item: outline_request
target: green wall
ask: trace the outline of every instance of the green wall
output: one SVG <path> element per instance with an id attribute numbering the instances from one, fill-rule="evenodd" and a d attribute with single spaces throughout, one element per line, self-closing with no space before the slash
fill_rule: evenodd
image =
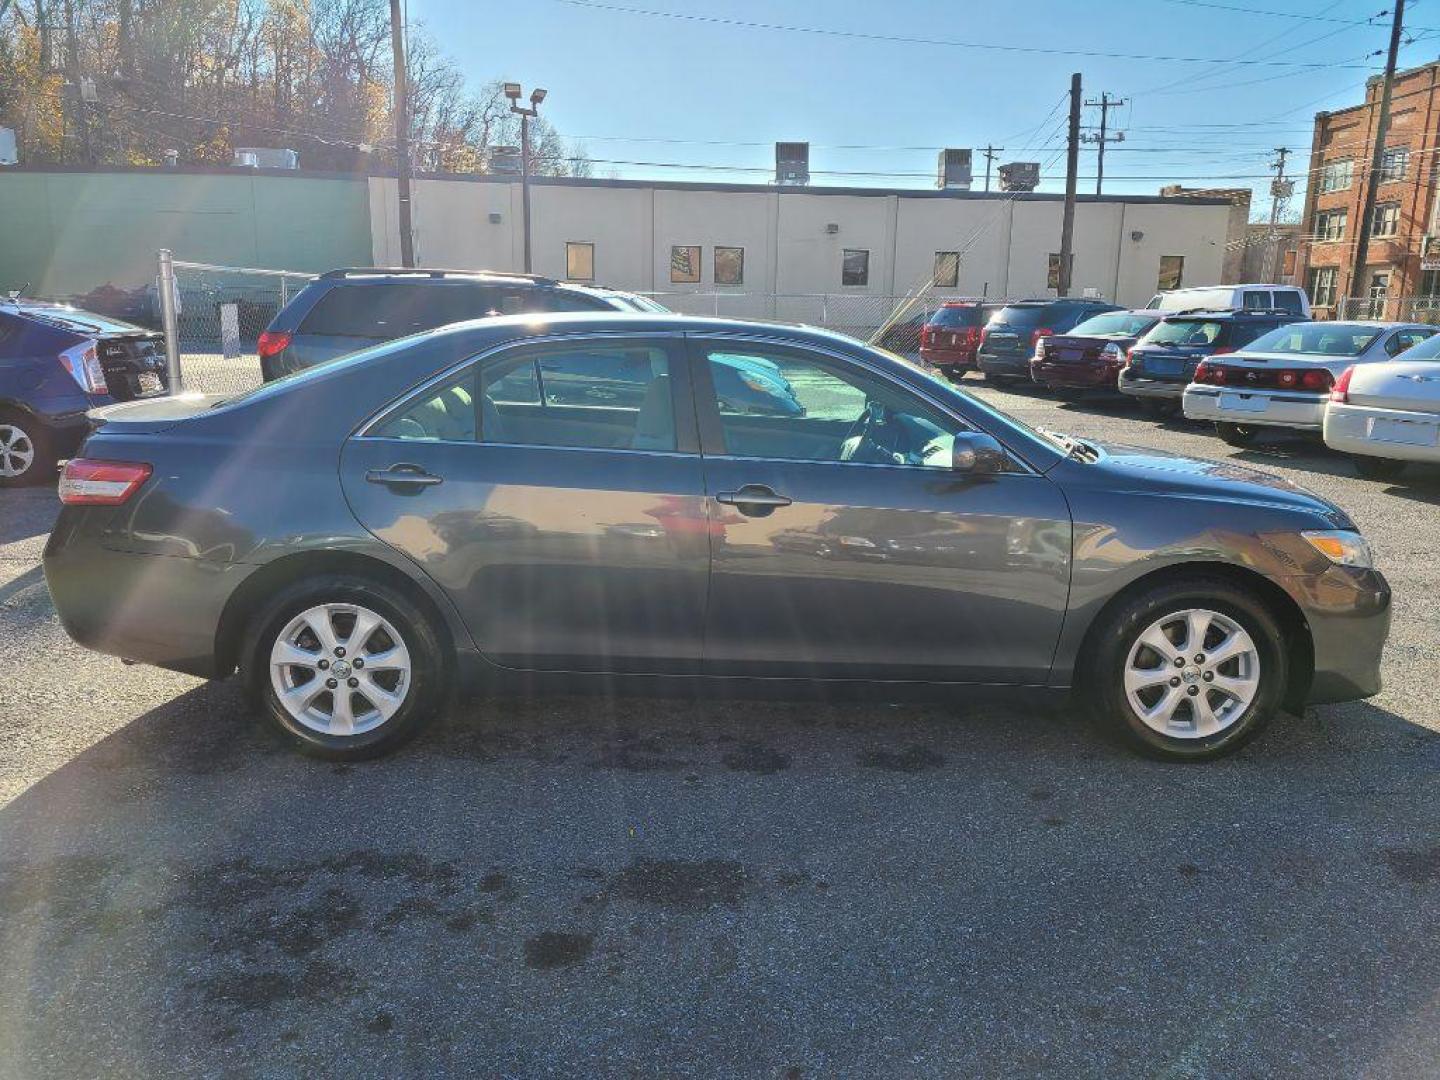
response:
<path id="1" fill-rule="evenodd" d="M 59 297 L 82 293 L 107 282 L 126 289 L 154 281 L 156 251 L 167 246 L 179 260 L 263 268 L 320 271 L 340 266 L 368 265 L 372 259 L 368 184 L 364 177 L 347 178 L 175 172 L 32 172 L 0 169 L 0 293 L 29 284 L 29 295 Z"/>

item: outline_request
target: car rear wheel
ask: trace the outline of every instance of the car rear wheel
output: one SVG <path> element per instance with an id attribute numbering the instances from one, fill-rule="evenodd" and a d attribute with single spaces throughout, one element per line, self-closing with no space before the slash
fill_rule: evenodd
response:
<path id="1" fill-rule="evenodd" d="M 1138 398 L 1142 412 L 1146 417 L 1157 420 L 1167 419 L 1175 414 L 1177 410 L 1173 403 L 1161 399 L 1149 398 Z"/>
<path id="2" fill-rule="evenodd" d="M 1363 455 L 1354 455 L 1352 459 L 1358 474 L 1363 478 L 1375 480 L 1391 480 L 1397 478 L 1403 471 L 1407 463 L 1403 460 Z"/>
<path id="3" fill-rule="evenodd" d="M 12 411 L 0 411 L 0 488 L 38 483 L 55 478 L 56 461 L 49 432 L 29 416 Z"/>
<path id="4" fill-rule="evenodd" d="M 1237 750 L 1261 731 L 1280 706 L 1289 672 L 1283 632 L 1269 609 L 1227 581 L 1199 579 L 1160 584 L 1128 601 L 1095 630 L 1089 692 L 1096 719 L 1102 728 L 1141 754 L 1166 760 L 1195 761 L 1216 758 Z"/>
<path id="5" fill-rule="evenodd" d="M 1216 421 L 1215 426 L 1218 436 L 1227 444 L 1237 447 L 1244 447 L 1250 445 L 1258 435 L 1258 428 L 1252 425 L 1246 425 Z"/>
<path id="6" fill-rule="evenodd" d="M 359 759 L 387 753 L 412 736 L 434 712 L 442 696 L 447 670 L 440 638 L 425 613 L 402 593 L 385 585 L 349 575 L 328 575 L 299 582 L 279 594 L 253 621 L 244 675 L 270 723 L 290 744 L 307 753 L 331 759 Z"/>

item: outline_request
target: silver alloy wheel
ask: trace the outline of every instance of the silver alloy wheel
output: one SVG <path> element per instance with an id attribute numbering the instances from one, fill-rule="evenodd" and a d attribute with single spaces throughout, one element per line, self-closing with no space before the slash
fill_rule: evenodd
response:
<path id="1" fill-rule="evenodd" d="M 407 646 L 394 626 L 377 613 L 354 603 L 332 603 L 315 606 L 295 616 L 275 639 L 270 656 L 271 683 L 281 703 L 294 720 L 313 731 L 330 736 L 353 736 L 368 732 L 387 722 L 405 702 L 410 689 L 413 668 Z"/>
<path id="2" fill-rule="evenodd" d="M 9 423 L 0 423 L 0 476 L 14 479 L 23 475 L 31 468 L 35 458 L 35 447 L 31 436 L 21 428 Z"/>
<path id="3" fill-rule="evenodd" d="M 1127 701 L 1138 718 L 1149 728 L 1171 738 L 1196 739 L 1213 736 L 1233 725 L 1253 703 L 1260 687 L 1261 665 L 1257 647 L 1247 631 L 1229 616 L 1207 609 L 1186 609 L 1162 615 L 1139 635 L 1130 649 L 1124 669 L 1124 687 Z"/>

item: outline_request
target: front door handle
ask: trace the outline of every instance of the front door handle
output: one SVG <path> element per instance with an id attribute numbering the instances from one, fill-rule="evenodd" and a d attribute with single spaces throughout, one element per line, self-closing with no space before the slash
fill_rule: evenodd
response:
<path id="1" fill-rule="evenodd" d="M 385 470 L 375 469 L 370 470 L 364 475 L 367 482 L 386 486 L 394 489 L 417 492 L 420 488 L 437 485 L 443 482 L 443 478 L 428 472 L 420 466 L 409 463 L 398 463 Z"/>
<path id="2" fill-rule="evenodd" d="M 791 505 L 791 499 L 777 493 L 768 486 L 756 484 L 748 484 L 736 491 L 719 492 L 714 496 L 717 502 L 726 505 L 734 506 L 743 514 L 757 517 L 766 516 L 779 507 Z"/>

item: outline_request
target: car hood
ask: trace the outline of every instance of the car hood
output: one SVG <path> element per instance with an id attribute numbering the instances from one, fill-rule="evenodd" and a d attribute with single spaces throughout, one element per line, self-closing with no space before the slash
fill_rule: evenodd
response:
<path id="1" fill-rule="evenodd" d="M 1278 475 L 1236 464 L 1188 457 L 1164 451 L 1120 444 L 1093 444 L 1101 450 L 1099 460 L 1086 467 L 1103 470 L 1110 485 L 1229 502 L 1249 502 L 1304 511 L 1324 516 L 1338 528 L 1354 528 L 1346 513 L 1328 500 Z"/>

